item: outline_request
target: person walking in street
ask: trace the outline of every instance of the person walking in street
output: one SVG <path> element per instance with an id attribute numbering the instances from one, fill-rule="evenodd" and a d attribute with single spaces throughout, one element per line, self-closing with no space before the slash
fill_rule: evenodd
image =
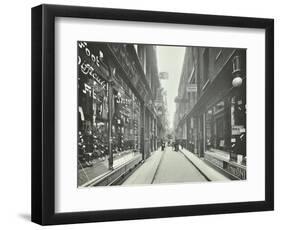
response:
<path id="1" fill-rule="evenodd" d="M 179 144 L 177 139 L 174 143 L 174 151 L 178 151 L 179 149 Z"/>
<path id="2" fill-rule="evenodd" d="M 162 139 L 161 148 L 161 150 L 164 151 L 165 147 L 165 143 Z"/>

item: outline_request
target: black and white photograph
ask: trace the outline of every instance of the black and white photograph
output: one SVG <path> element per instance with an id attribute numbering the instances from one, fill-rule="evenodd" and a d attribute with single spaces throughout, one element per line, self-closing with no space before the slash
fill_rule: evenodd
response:
<path id="1" fill-rule="evenodd" d="M 216 47 L 180 46 L 149 44 L 115 43 L 88 41 L 77 41 L 77 85 L 78 89 L 77 102 L 77 188 L 117 185 L 122 186 L 185 183 L 200 183 L 220 181 L 247 180 L 246 119 L 246 84 L 247 80 L 246 61 L 247 49 L 234 47 Z"/>
<path id="2" fill-rule="evenodd" d="M 250 225 L 256 220 L 256 216 L 250 220 L 248 215 L 237 214 L 237 220 L 222 221 L 218 214 L 274 211 L 274 20 L 269 18 L 201 14 L 197 13 L 181 13 L 157 10 L 136 10 L 125 8 L 103 8 L 84 6 L 72 6 L 43 4 L 32 8 L 32 79 L 31 83 L 32 101 L 32 179 L 32 209 L 31 220 L 37 224 L 46 225 L 178 217 L 204 215 L 213 215 L 203 225 L 207 228 L 215 217 L 214 225 L 237 227 L 228 223 L 244 223 L 246 219 Z"/>

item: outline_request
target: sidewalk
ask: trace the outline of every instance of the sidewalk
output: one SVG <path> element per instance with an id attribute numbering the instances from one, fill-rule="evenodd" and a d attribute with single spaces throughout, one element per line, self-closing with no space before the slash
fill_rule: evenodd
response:
<path id="1" fill-rule="evenodd" d="M 162 157 L 163 153 L 161 150 L 156 150 L 155 152 L 151 153 L 151 155 L 132 175 L 128 177 L 128 178 L 122 185 L 142 184 L 150 184 L 152 183 L 157 169 L 160 161 Z"/>
<path id="2" fill-rule="evenodd" d="M 198 157 L 192 153 L 185 149 L 180 149 L 180 151 L 184 154 L 186 158 L 190 160 L 194 165 L 196 167 L 211 181 L 226 181 L 230 180 L 230 179 L 226 177 L 210 166 L 203 160 Z"/>

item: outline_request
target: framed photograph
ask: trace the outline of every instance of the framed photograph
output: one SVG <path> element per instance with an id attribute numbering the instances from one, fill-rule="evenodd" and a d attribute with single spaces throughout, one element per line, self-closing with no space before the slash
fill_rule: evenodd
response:
<path id="1" fill-rule="evenodd" d="M 42 225 L 185 216 L 274 210 L 274 20 L 270 19 L 116 9 L 50 5 L 40 5 L 32 9 L 32 221 Z"/>

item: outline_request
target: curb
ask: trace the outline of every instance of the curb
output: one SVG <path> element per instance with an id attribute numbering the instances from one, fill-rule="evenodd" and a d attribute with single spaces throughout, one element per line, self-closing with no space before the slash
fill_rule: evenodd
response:
<path id="1" fill-rule="evenodd" d="M 155 179 L 160 163 L 161 165 L 161 160 L 163 156 L 163 152 L 159 151 L 159 153 L 156 149 L 156 151 L 152 152 L 150 157 L 145 160 L 145 161 L 141 163 L 137 170 L 134 170 L 134 174 L 133 172 L 123 183 L 130 185 L 135 184 L 152 184 Z M 142 175 L 144 172 L 146 176 L 142 176 Z M 129 181 L 127 180 L 130 180 L 130 183 L 125 183 Z M 132 175 L 136 174 L 135 175 L 135 176 Z M 130 177 L 133 176 L 133 178 Z M 156 154 L 158 155 L 153 155 Z"/>
<path id="2" fill-rule="evenodd" d="M 203 175 L 209 179 L 209 181 L 223 181 L 230 180 L 232 179 L 226 176 L 216 168 L 212 165 L 208 164 L 208 163 L 204 158 L 202 159 L 195 155 L 191 152 L 185 149 L 179 151 L 182 153 L 197 169 L 201 172 L 202 176 Z"/>
<path id="3" fill-rule="evenodd" d="M 211 179 L 204 173 L 203 172 L 195 163 L 186 156 L 186 154 L 180 150 L 178 151 L 181 152 L 184 157 L 199 171 L 204 177 L 207 181 L 211 181 Z"/>
<path id="4" fill-rule="evenodd" d="M 162 152 L 162 153 L 159 161 L 155 171 L 151 182 L 150 184 L 154 184 L 153 183 L 155 179 L 160 166 L 164 155 L 165 153 L 165 151 Z"/>

